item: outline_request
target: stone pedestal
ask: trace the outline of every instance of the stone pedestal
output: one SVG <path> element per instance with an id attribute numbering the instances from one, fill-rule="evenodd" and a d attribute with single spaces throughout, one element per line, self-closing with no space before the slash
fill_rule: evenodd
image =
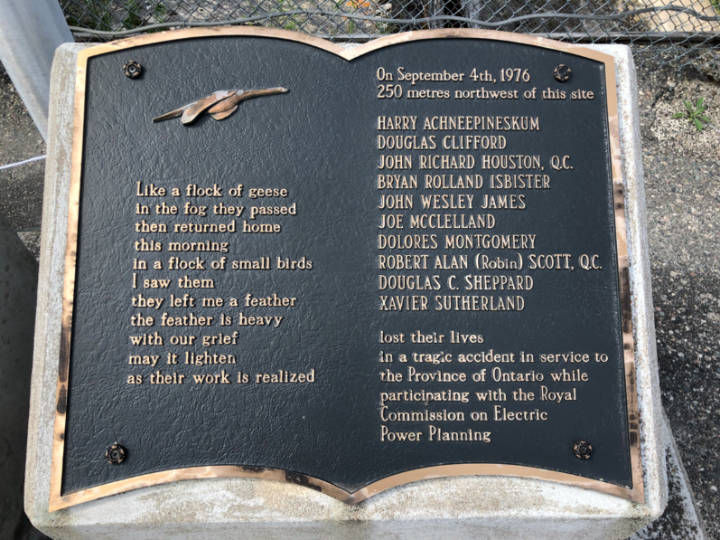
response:
<path id="1" fill-rule="evenodd" d="M 494 476 L 460 477 L 426 480 L 390 490 L 353 507 L 303 486 L 257 479 L 223 479 L 187 480 L 128 492 L 54 512 L 48 512 L 53 424 L 60 339 L 62 282 L 66 237 L 71 146 L 73 90 L 76 53 L 83 45 L 63 45 L 56 54 L 53 72 L 49 146 L 46 173 L 41 262 L 26 481 L 26 511 L 37 528 L 56 538 L 145 538 L 170 537 L 195 538 L 311 538 L 324 537 L 361 538 L 388 536 L 417 540 L 441 535 L 484 538 L 591 539 L 625 538 L 663 513 L 667 497 L 664 434 L 658 385 L 645 218 L 645 210 L 634 69 L 630 49 L 624 46 L 594 46 L 616 59 L 622 170 L 625 186 L 633 320 L 636 336 L 636 359 L 645 500 L 641 503 L 576 487 L 537 480 Z"/>

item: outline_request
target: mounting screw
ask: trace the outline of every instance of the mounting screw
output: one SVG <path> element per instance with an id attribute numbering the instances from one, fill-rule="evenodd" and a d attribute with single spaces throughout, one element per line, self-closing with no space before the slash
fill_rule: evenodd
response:
<path id="1" fill-rule="evenodd" d="M 571 77 L 572 71 L 570 67 L 564 64 L 559 64 L 554 68 L 553 73 L 554 78 L 559 82 L 564 82 L 568 81 Z"/>
<path id="2" fill-rule="evenodd" d="M 592 446 L 589 442 L 582 440 L 577 440 L 573 445 L 573 452 L 576 458 L 583 460 L 587 460 L 591 458 L 593 450 Z"/>
<path id="3" fill-rule="evenodd" d="M 127 455 L 127 450 L 116 442 L 107 448 L 105 454 L 105 458 L 109 463 L 114 465 L 122 463 L 126 459 Z"/>
<path id="4" fill-rule="evenodd" d="M 143 68 L 141 64 L 133 60 L 127 62 L 123 67 L 123 71 L 126 77 L 131 79 L 135 79 L 141 76 L 143 72 Z"/>

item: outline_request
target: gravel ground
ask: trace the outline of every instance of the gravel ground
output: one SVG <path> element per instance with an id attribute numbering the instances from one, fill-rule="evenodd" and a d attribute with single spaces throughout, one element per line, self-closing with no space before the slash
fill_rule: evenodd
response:
<path id="1" fill-rule="evenodd" d="M 717 240 L 720 236 L 720 84 L 702 76 L 682 76 L 660 69 L 646 62 L 638 74 L 642 137 L 659 364 L 663 400 L 709 538 L 720 538 L 720 396 L 720 254 Z M 43 163 L 36 163 L 8 171 L 0 171 L 0 212 L 36 255 L 42 200 Z M 44 144 L 5 74 L 0 69 L 0 165 L 44 153 Z M 686 119 L 671 119 L 672 113 L 683 111 L 682 100 L 703 97 L 714 125 L 699 133 Z"/>
<path id="2" fill-rule="evenodd" d="M 639 71 L 641 128 L 644 159 L 650 250 L 660 378 L 663 401 L 709 538 L 720 538 L 720 464 L 720 336 L 720 255 L 718 243 L 720 230 L 720 84 L 698 75 L 679 78 L 671 73 L 648 66 Z M 684 111 L 683 100 L 694 100 L 704 97 L 713 124 L 700 133 L 687 119 L 672 119 L 672 113 Z"/>
<path id="3" fill-rule="evenodd" d="M 13 169 L 0 171 L 0 184 L 2 191 L 0 198 L 0 213 L 12 228 L 16 230 L 24 240 L 29 239 L 31 250 L 37 257 L 41 217 L 44 167 L 44 161 L 39 161 Z M 4 69 L 0 65 L 0 165 L 16 162 L 45 153 L 44 141 L 31 120 Z"/>

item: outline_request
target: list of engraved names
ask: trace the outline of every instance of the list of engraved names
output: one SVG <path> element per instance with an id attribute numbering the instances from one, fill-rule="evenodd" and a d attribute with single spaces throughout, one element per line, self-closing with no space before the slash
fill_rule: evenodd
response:
<path id="1" fill-rule="evenodd" d="M 590 246 L 578 253 L 558 244 L 551 233 L 537 231 L 532 220 L 522 218 L 536 205 L 551 204 L 567 180 L 578 182 L 574 164 L 581 156 L 567 154 L 559 138 L 556 154 L 534 153 L 538 141 L 547 135 L 543 114 L 497 114 L 495 105 L 510 102 L 526 103 L 561 102 L 568 108 L 596 97 L 590 90 L 534 86 L 532 68 L 512 66 L 493 71 L 477 67 L 464 72 L 416 72 L 404 66 L 378 66 L 376 73 L 376 100 L 401 104 L 424 102 L 421 114 L 377 114 L 374 144 L 377 151 L 377 168 L 374 180 L 377 196 L 377 268 L 378 310 L 393 314 L 398 324 L 388 324 L 377 335 L 380 391 L 378 437 L 387 444 L 426 442 L 492 444 L 498 423 L 542 423 L 552 420 L 551 404 L 572 407 L 592 378 L 591 372 L 608 363 L 608 350 L 570 350 L 559 335 L 553 349 L 526 349 L 520 334 L 514 348 L 499 348 L 483 325 L 503 313 L 523 313 L 535 300 L 544 273 L 561 273 L 569 281 L 578 273 L 597 273 L 607 264 Z M 431 325 L 400 331 L 402 319 L 409 313 L 454 313 L 457 318 L 478 321 L 471 331 Z M 454 101 L 466 103 L 465 114 L 443 114 L 442 103 Z"/>

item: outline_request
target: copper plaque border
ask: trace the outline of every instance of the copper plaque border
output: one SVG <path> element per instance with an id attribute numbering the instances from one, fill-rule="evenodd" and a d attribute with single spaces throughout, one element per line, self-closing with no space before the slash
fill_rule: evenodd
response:
<path id="1" fill-rule="evenodd" d="M 296 32 L 258 27 L 235 26 L 183 29 L 144 35 L 93 46 L 78 52 L 75 82 L 67 240 L 62 305 L 62 322 L 58 381 L 50 479 L 49 511 L 53 512 L 86 502 L 140 488 L 182 480 L 216 478 L 251 478 L 290 482 L 307 486 L 350 504 L 356 504 L 376 494 L 404 484 L 435 478 L 470 475 L 510 476 L 549 481 L 597 491 L 638 502 L 644 502 L 644 492 L 635 368 L 635 346 L 632 321 L 624 191 L 619 134 L 619 124 L 614 61 L 612 56 L 580 46 L 529 35 L 477 29 L 445 29 L 414 31 L 390 35 L 351 47 Z M 621 486 L 576 475 L 532 467 L 502 464 L 458 464 L 427 467 L 403 472 L 379 480 L 355 492 L 348 492 L 326 481 L 285 470 L 245 466 L 211 466 L 176 469 L 141 475 L 63 495 L 61 490 L 73 316 L 84 127 L 86 76 L 88 59 L 99 55 L 151 44 L 197 38 L 210 38 L 223 36 L 265 37 L 297 42 L 327 51 L 349 61 L 379 49 L 413 41 L 449 38 L 493 40 L 522 44 L 559 51 L 601 62 L 605 67 L 608 120 L 622 325 L 626 395 L 628 415 L 632 487 Z"/>

